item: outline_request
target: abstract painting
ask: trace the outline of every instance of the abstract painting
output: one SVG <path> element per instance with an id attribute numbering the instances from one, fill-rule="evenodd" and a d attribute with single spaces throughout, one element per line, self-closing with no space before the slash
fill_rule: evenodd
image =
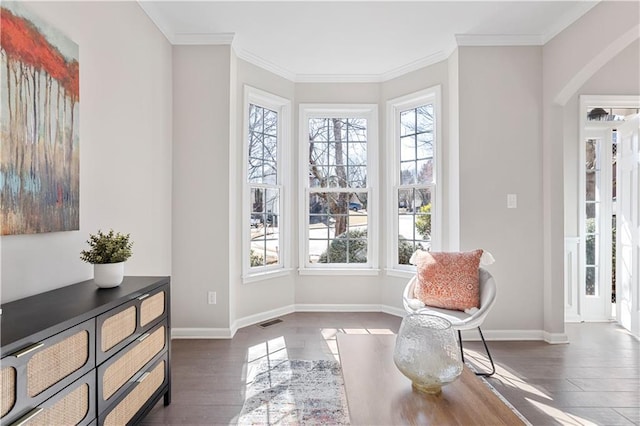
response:
<path id="1" fill-rule="evenodd" d="M 4 2 L 0 8 L 0 166 L 0 223 L 2 235 L 28 234 L 79 229 L 79 66 L 77 45 L 33 14 L 20 2 Z"/>

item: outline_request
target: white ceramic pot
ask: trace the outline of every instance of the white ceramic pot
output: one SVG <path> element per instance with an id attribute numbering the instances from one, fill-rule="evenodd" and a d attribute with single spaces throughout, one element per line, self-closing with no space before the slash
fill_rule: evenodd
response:
<path id="1" fill-rule="evenodd" d="M 118 286 L 122 283 L 124 276 L 124 262 L 118 262 L 120 263 L 100 264 L 94 264 L 94 281 L 97 286 L 101 288 L 110 288 Z"/>

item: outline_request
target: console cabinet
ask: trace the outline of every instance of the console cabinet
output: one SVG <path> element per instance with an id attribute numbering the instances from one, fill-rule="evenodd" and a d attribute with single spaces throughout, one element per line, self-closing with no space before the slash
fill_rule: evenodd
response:
<path id="1" fill-rule="evenodd" d="M 126 277 L 121 285 L 110 289 L 100 289 L 90 280 L 2 305 L 0 364 L 0 423 L 10 425 L 113 425 L 136 424 L 163 396 L 165 405 L 170 404 L 170 277 Z"/>

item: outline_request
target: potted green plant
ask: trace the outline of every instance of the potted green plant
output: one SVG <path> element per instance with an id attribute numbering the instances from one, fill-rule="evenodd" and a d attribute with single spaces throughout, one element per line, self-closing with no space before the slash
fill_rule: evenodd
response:
<path id="1" fill-rule="evenodd" d="M 80 254 L 81 260 L 94 265 L 94 281 L 98 287 L 105 288 L 116 287 L 122 283 L 124 275 L 124 262 L 131 257 L 133 243 L 130 239 L 130 234 L 125 234 L 117 233 L 111 230 L 107 233 L 98 230 L 97 234 L 90 234 L 90 238 L 87 241 L 90 247 L 88 250 L 82 250 Z"/>

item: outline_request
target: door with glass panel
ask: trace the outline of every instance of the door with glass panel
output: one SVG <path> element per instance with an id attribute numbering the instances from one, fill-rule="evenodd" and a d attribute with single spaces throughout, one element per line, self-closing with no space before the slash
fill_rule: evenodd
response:
<path id="1" fill-rule="evenodd" d="M 587 105 L 582 98 L 581 154 L 582 160 L 580 234 L 579 316 L 582 321 L 607 321 L 616 319 L 630 329 L 629 322 L 638 321 L 637 233 L 638 225 L 637 219 L 638 201 L 637 163 L 638 159 L 637 145 L 638 117 L 636 103 L 628 106 L 615 106 L 598 97 L 599 105 Z"/>

